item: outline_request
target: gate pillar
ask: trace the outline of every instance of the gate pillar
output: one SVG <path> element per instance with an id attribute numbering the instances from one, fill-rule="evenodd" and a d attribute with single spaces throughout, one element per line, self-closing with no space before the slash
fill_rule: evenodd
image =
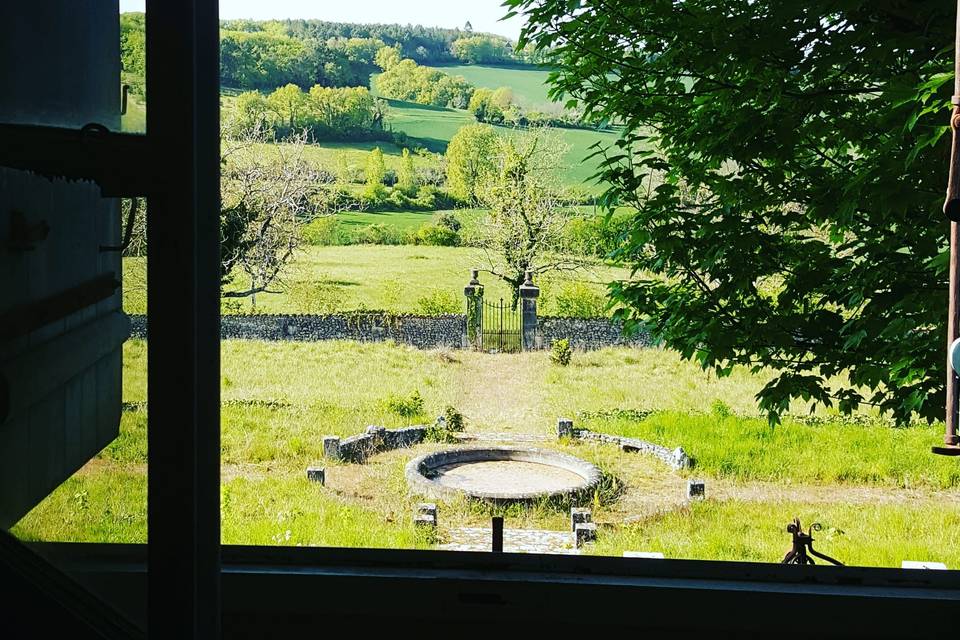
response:
<path id="1" fill-rule="evenodd" d="M 519 288 L 519 295 L 521 307 L 522 347 L 523 351 L 538 349 L 540 346 L 537 339 L 538 333 L 537 302 L 540 292 L 539 288 L 532 282 L 532 271 L 526 271 L 525 281 Z"/>
<path id="2" fill-rule="evenodd" d="M 466 302 L 463 343 L 464 348 L 480 348 L 482 340 L 481 330 L 483 297 L 483 286 L 478 279 L 478 270 L 471 270 L 471 279 L 464 289 Z"/>

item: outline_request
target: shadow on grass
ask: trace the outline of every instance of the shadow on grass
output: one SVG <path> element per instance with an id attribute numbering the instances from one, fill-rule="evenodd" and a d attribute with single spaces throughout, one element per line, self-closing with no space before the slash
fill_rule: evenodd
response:
<path id="1" fill-rule="evenodd" d="M 456 113 L 454 109 L 447 107 L 443 107 L 428 105 L 394 99 L 387 99 L 389 106 L 398 108 L 422 110 L 438 112 L 447 112 Z"/>

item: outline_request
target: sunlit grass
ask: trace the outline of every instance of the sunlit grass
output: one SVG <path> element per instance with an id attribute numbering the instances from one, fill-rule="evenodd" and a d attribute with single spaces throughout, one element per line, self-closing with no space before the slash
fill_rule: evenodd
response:
<path id="1" fill-rule="evenodd" d="M 359 434 L 368 423 L 395 426 L 429 421 L 449 403 L 465 414 L 468 432 L 505 431 L 551 436 L 558 415 L 574 417 L 580 426 L 647 439 L 669 447 L 681 445 L 698 461 L 692 473 L 676 475 L 657 460 L 599 443 L 543 443 L 595 463 L 605 472 L 605 489 L 591 503 L 602 533 L 594 552 L 618 555 L 624 550 L 662 551 L 669 557 L 779 561 L 790 541 L 782 529 L 793 516 L 820 521 L 828 528 L 818 536 L 818 547 L 848 563 L 897 567 L 903 559 L 944 561 L 952 567 L 960 564 L 944 538 L 958 526 L 960 505 L 954 488 L 960 479 L 952 465 L 927 453 L 941 427 L 891 428 L 867 416 L 861 424 L 824 416 L 824 423 L 810 426 L 791 419 L 773 428 L 755 414 L 752 398 L 764 380 L 741 370 L 719 381 L 667 351 L 656 349 L 613 349 L 576 354 L 568 368 L 551 364 L 545 352 L 491 356 L 467 351 L 421 351 L 393 343 L 225 341 L 222 345 L 221 459 L 223 540 L 227 543 L 411 548 L 428 546 L 412 526 L 412 512 L 420 498 L 408 492 L 402 470 L 411 456 L 446 445 L 432 444 L 381 454 L 365 465 L 337 464 L 322 460 L 322 436 Z M 134 340 L 125 345 L 123 412 L 120 437 L 26 516 L 13 530 L 20 537 L 45 540 L 139 542 L 146 540 L 147 405 L 145 384 L 146 342 Z M 506 515 L 508 528 L 566 529 L 568 514 L 550 503 L 500 509 L 461 500 L 441 502 L 440 541 L 453 526 L 485 526 L 493 514 Z M 422 415 L 406 418 L 389 411 L 388 397 L 420 393 L 426 405 Z M 681 490 L 690 474 L 707 479 L 709 500 L 683 508 Z M 304 468 L 318 462 L 328 468 L 326 487 L 307 481 Z"/>
<path id="2" fill-rule="evenodd" d="M 487 263 L 481 250 L 464 247 L 353 245 L 352 246 L 304 247 L 290 265 L 276 289 L 285 292 L 263 294 L 237 301 L 240 312 L 275 313 L 301 313 L 296 296 L 298 283 L 308 284 L 326 281 L 332 285 L 337 309 L 343 311 L 368 310 L 384 310 L 395 313 L 419 313 L 419 299 L 436 292 L 441 292 L 451 298 L 460 310 L 463 288 L 469 282 L 471 269 L 483 268 Z M 124 310 L 128 313 L 142 313 L 146 311 L 145 279 L 146 260 L 142 258 L 124 258 Z M 578 272 L 553 278 L 554 285 L 573 280 L 587 282 L 599 295 L 605 292 L 604 283 L 625 275 L 625 270 L 599 265 Z M 480 280 L 485 286 L 485 295 L 488 300 L 511 299 L 511 290 L 503 282 L 488 274 L 480 273 Z M 233 289 L 241 288 L 246 284 L 239 275 Z"/>
<path id="3" fill-rule="evenodd" d="M 811 504 L 732 501 L 717 502 L 709 500 L 635 524 L 620 527 L 615 531 L 601 529 L 596 547 L 589 552 L 601 555 L 622 555 L 623 551 L 643 551 L 662 552 L 666 558 L 779 562 L 790 547 L 790 537 L 784 529 L 794 517 L 799 517 L 805 528 L 813 522 L 820 522 L 824 529 L 814 533 L 814 548 L 848 565 L 900 567 L 903 560 L 944 562 L 951 569 L 960 568 L 960 550 L 954 542 L 955 533 L 960 527 L 960 504 L 895 505 L 843 504 Z"/>

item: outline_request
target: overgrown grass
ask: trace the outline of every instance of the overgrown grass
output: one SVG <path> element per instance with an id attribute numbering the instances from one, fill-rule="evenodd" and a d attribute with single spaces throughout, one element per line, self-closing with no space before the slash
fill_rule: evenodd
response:
<path id="1" fill-rule="evenodd" d="M 948 488 L 960 485 L 960 467 L 952 460 L 930 455 L 930 447 L 939 432 L 939 427 L 917 426 L 906 428 L 894 428 L 883 423 L 853 424 L 839 418 L 824 424 L 802 424 L 789 418 L 777 426 L 770 426 L 765 419 L 734 416 L 694 415 L 672 411 L 654 414 L 642 420 L 610 418 L 587 420 L 582 423 L 593 430 L 645 439 L 672 448 L 681 445 L 696 462 L 696 473 L 740 480 L 755 480 L 825 484 L 844 483 L 886 484 L 907 488 L 921 486 Z"/>
<path id="2" fill-rule="evenodd" d="M 394 547 L 427 546 L 412 527 L 411 514 L 419 498 L 408 493 L 402 470 L 412 455 L 449 445 L 429 444 L 379 455 L 365 465 L 327 464 L 328 478 L 325 488 L 306 481 L 304 469 L 322 458 L 322 435 L 359 433 L 368 423 L 392 426 L 426 422 L 450 404 L 465 414 L 468 433 L 509 430 L 546 435 L 553 432 L 556 417 L 584 411 L 608 416 L 577 419 L 579 425 L 646 438 L 668 446 L 682 445 L 700 461 L 695 473 L 714 478 L 707 492 L 732 499 L 678 508 L 684 479 L 648 456 L 626 453 L 606 444 L 573 442 L 550 445 L 599 465 L 607 480 L 591 505 L 602 530 L 596 553 L 620 554 L 624 550 L 660 550 L 670 557 L 778 561 L 790 542 L 782 527 L 794 516 L 820 520 L 828 529 L 817 536 L 819 548 L 849 563 L 898 567 L 902 559 L 939 560 L 957 567 L 958 559 L 944 539 L 958 524 L 960 507 L 955 491 L 939 494 L 932 489 L 958 486 L 957 473 L 926 451 L 938 438 L 939 427 L 894 428 L 829 418 L 817 426 L 790 421 L 772 430 L 759 418 L 742 417 L 763 380 L 738 369 L 731 378 L 716 381 L 670 352 L 654 349 L 612 349 L 576 354 L 568 368 L 551 365 L 545 352 L 493 356 L 471 352 L 429 352 L 387 343 L 320 342 L 308 343 L 225 341 L 222 345 L 222 514 L 225 543 Z M 142 542 L 146 537 L 147 406 L 145 402 L 146 344 L 135 340 L 125 345 L 123 414 L 120 437 L 24 518 L 13 531 L 21 537 L 46 540 Z M 455 499 L 441 504 L 441 538 L 451 526 L 483 526 L 494 513 L 505 514 L 509 528 L 566 529 L 567 512 L 550 503 L 504 509 Z M 413 416 L 396 401 L 416 393 L 423 397 L 423 409 Z M 659 411 L 644 418 L 630 418 L 647 410 Z"/>
<path id="3" fill-rule="evenodd" d="M 779 562 L 790 547 L 790 537 L 785 531 L 786 525 L 797 515 L 805 527 L 816 521 L 825 527 L 814 535 L 816 549 L 848 565 L 900 567 L 902 560 L 933 561 L 945 562 L 950 569 L 960 567 L 960 550 L 954 542 L 956 532 L 960 526 L 960 504 L 888 505 L 809 504 L 707 500 L 636 524 L 621 527 L 616 531 L 601 527 L 596 547 L 590 552 L 600 555 L 621 555 L 625 550 L 662 552 L 666 558 Z"/>

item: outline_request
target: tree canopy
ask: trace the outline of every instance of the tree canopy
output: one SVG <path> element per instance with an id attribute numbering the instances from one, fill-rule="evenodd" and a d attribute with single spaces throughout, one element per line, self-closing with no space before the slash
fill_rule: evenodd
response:
<path id="1" fill-rule="evenodd" d="M 947 132 L 954 28 L 953 6 L 938 0 L 811 0 L 803 3 L 772 0 L 654 0 L 629 4 L 604 0 L 509 0 L 505 3 L 528 19 L 519 45 L 535 44 L 554 63 L 551 92 L 596 120 L 623 124 L 622 138 L 607 151 L 599 176 L 608 186 L 605 205 L 632 207 L 634 217 L 616 255 L 634 268 L 634 277 L 611 288 L 627 323 L 643 323 L 667 346 L 724 376 L 737 364 L 776 372 L 758 396 L 759 405 L 775 422 L 796 398 L 848 412 L 867 402 L 900 420 L 941 418 L 944 411 L 947 225 L 941 211 L 949 144 Z"/>

